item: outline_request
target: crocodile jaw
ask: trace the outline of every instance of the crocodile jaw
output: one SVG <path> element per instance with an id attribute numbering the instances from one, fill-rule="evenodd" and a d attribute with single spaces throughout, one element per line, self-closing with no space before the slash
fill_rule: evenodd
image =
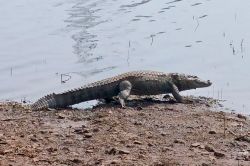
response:
<path id="1" fill-rule="evenodd" d="M 203 80 L 196 76 L 190 75 L 180 74 L 176 75 L 178 74 L 173 74 L 172 77 L 173 81 L 176 85 L 180 91 L 186 90 L 199 88 L 208 87 L 212 85 L 212 82 L 209 80 Z"/>

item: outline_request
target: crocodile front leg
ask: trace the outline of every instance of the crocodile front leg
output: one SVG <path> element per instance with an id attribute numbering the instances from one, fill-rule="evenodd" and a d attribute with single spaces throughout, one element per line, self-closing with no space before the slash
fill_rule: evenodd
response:
<path id="1" fill-rule="evenodd" d="M 125 109 L 125 100 L 129 97 L 132 87 L 132 85 L 129 81 L 125 80 L 126 81 L 122 81 L 119 85 L 119 87 L 120 93 L 119 91 L 118 98 L 120 103 L 123 109 L 124 107 Z"/>
<path id="2" fill-rule="evenodd" d="M 178 88 L 175 84 L 171 84 L 172 88 L 171 86 L 172 90 L 172 94 L 177 101 L 181 103 L 185 102 L 184 101 L 183 97 L 180 95 Z"/>

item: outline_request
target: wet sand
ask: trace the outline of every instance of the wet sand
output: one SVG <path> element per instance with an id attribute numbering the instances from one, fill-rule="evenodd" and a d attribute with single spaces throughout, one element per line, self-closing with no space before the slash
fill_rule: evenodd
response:
<path id="1" fill-rule="evenodd" d="M 210 99 L 200 98 L 189 104 L 182 104 L 169 101 L 164 102 L 150 99 L 136 100 L 129 101 L 127 109 L 121 109 L 119 105 L 112 103 L 99 105 L 91 109 L 84 110 L 72 109 L 55 110 L 51 111 L 45 110 L 34 112 L 24 108 L 19 103 L 1 103 L 0 108 L 0 165 L 114 165 L 197 165 L 249 165 L 250 161 L 250 122 L 248 117 L 239 114 L 227 113 L 215 110 L 216 101 Z"/>

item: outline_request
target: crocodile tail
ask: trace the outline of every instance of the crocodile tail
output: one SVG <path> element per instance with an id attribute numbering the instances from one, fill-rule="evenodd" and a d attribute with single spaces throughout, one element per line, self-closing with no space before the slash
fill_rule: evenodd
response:
<path id="1" fill-rule="evenodd" d="M 54 94 L 50 94 L 45 96 L 41 98 L 31 105 L 31 109 L 32 111 L 36 111 L 49 108 L 56 108 L 56 102 L 55 98 L 56 94 L 52 93 Z"/>

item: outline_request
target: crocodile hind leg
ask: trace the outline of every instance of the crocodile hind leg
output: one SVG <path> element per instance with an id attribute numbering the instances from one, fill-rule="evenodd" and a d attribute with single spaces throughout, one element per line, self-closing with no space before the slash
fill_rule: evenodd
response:
<path id="1" fill-rule="evenodd" d="M 125 109 L 125 100 L 129 97 L 132 87 L 132 85 L 129 81 L 125 80 L 126 81 L 122 81 L 119 85 L 119 87 L 120 93 L 119 91 L 118 98 L 120 103 L 123 109 L 124 107 Z"/>

